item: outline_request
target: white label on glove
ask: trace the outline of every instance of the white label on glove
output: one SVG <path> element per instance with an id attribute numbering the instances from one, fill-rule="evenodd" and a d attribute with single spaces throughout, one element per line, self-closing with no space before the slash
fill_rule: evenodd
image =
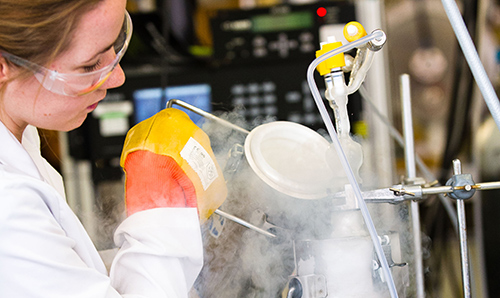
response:
<path id="1" fill-rule="evenodd" d="M 184 158 L 194 171 L 196 172 L 200 179 L 205 191 L 218 176 L 216 166 L 210 155 L 208 153 L 194 138 L 190 138 L 180 153 L 181 157 Z"/>

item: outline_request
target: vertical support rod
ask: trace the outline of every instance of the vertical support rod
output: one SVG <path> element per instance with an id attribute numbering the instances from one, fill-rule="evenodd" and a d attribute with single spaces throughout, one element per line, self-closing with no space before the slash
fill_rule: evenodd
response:
<path id="1" fill-rule="evenodd" d="M 466 220 L 464 199 L 457 199 L 457 211 L 458 219 L 460 248 L 462 267 L 463 290 L 465 298 L 471 298 L 470 275 L 469 262 L 468 253 Z M 456 159 L 453 162 L 453 169 L 454 175 L 458 175 L 462 174 L 461 165 L 460 160 Z"/>
<path id="2" fill-rule="evenodd" d="M 411 101 L 410 82 L 410 78 L 408 74 L 404 74 L 400 76 L 400 88 L 403 118 L 403 126 L 405 146 L 405 158 L 406 174 L 408 179 L 416 178 L 416 167 L 414 145 L 413 127 Z M 418 203 L 415 200 L 410 202 L 411 221 L 414 241 L 415 269 L 417 296 L 417 298 L 425 298 L 424 276 L 423 271 L 422 248 L 421 233 L 419 207 Z"/>
<path id="3" fill-rule="evenodd" d="M 410 79 L 409 74 L 403 74 L 400 78 L 400 85 L 402 105 L 402 115 L 404 135 L 405 149 L 405 160 L 406 172 L 407 178 L 411 179 L 416 178 L 416 167 L 414 145 L 413 123 L 412 118 L 411 96 Z"/>

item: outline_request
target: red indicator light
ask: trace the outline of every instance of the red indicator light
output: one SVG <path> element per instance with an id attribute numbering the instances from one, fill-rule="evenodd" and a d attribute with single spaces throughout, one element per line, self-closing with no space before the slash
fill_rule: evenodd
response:
<path id="1" fill-rule="evenodd" d="M 327 13 L 327 12 L 326 8 L 323 7 L 319 7 L 316 12 L 318 13 L 316 14 L 320 17 L 324 17 Z"/>

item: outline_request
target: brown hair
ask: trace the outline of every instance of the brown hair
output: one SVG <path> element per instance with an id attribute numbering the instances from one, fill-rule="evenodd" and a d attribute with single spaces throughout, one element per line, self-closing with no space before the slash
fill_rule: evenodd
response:
<path id="1" fill-rule="evenodd" d="M 41 65 L 46 65 L 67 49 L 71 41 L 71 34 L 76 27 L 81 16 L 95 7 L 101 0 L 0 0 L 0 51 L 4 51 Z M 19 76 L 26 76 L 30 74 L 28 70 L 22 69 Z"/>

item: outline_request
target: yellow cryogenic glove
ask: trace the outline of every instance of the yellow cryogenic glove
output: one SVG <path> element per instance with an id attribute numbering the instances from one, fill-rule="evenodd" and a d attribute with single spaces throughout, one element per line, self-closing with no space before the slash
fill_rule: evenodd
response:
<path id="1" fill-rule="evenodd" d="M 122 153 L 120 163 L 126 173 L 125 190 L 125 198 L 128 215 L 143 210 L 164 207 L 197 207 L 201 223 L 205 221 L 223 202 L 227 195 L 227 190 L 223 175 L 212 151 L 209 138 L 201 129 L 192 122 L 186 113 L 173 108 L 169 108 L 161 111 L 131 128 L 127 134 Z"/>

